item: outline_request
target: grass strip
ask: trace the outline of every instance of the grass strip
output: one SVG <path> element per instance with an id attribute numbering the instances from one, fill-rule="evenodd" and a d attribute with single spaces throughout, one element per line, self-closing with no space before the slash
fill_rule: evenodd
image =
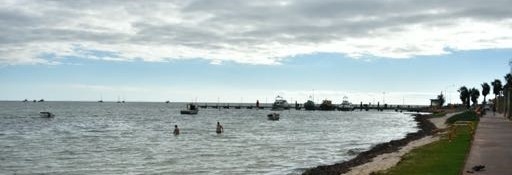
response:
<path id="1" fill-rule="evenodd" d="M 447 119 L 446 122 L 448 124 L 452 124 L 456 122 L 457 121 L 479 121 L 479 119 L 475 112 L 473 111 L 467 111 L 460 114 L 455 115 Z"/>
<path id="2" fill-rule="evenodd" d="M 404 156 L 400 162 L 393 168 L 372 174 L 379 175 L 412 175 L 410 174 L 419 175 L 455 175 L 459 174 L 464 166 L 464 160 L 469 152 L 472 136 L 469 128 L 464 126 L 459 126 L 457 129 L 456 137 L 451 141 L 444 139 L 421 147 L 413 150 Z M 478 118 L 474 112 L 470 111 L 459 114 L 452 117 L 447 120 L 447 123 L 453 123 L 457 121 L 478 121 Z"/>

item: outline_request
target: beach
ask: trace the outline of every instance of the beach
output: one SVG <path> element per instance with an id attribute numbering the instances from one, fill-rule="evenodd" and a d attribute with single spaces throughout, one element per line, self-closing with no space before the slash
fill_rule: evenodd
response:
<path id="1" fill-rule="evenodd" d="M 458 113 L 452 113 L 444 116 L 445 117 L 432 118 L 428 115 L 415 115 L 415 119 L 418 123 L 419 131 L 414 133 L 408 134 L 405 138 L 384 143 L 377 145 L 371 149 L 358 155 L 357 157 L 348 161 L 331 165 L 320 166 L 310 169 L 302 174 L 334 174 L 361 175 L 370 174 L 377 171 L 385 170 L 394 166 L 400 161 L 402 156 L 414 149 L 421 146 L 437 141 L 440 137 L 432 136 L 432 132 L 436 129 L 447 127 L 445 123 L 446 119 Z"/>
<path id="2" fill-rule="evenodd" d="M 350 175 L 362 175 L 369 174 L 373 172 L 385 170 L 390 168 L 396 165 L 400 161 L 403 156 L 415 148 L 420 147 L 439 140 L 439 137 L 430 135 L 420 139 L 412 141 L 395 152 L 383 154 L 378 156 L 374 158 L 370 162 L 354 167 L 348 172 L 343 174 Z M 431 123 L 435 125 L 439 129 L 448 127 L 445 123 L 446 119 L 458 113 L 452 113 L 444 116 L 445 117 L 432 118 L 428 119 Z"/>

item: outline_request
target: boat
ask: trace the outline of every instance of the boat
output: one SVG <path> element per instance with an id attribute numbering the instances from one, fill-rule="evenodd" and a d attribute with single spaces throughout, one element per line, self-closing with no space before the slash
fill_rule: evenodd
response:
<path id="1" fill-rule="evenodd" d="M 43 112 L 40 112 L 40 116 L 44 118 L 51 118 L 55 116 L 53 113 L 49 112 L 45 112 L 47 111 Z"/>
<path id="2" fill-rule="evenodd" d="M 187 114 L 192 115 L 197 114 L 199 109 L 198 109 L 197 105 L 193 104 L 194 103 L 190 103 L 188 104 L 187 105 L 187 109 L 185 110 L 181 110 L 180 113 L 183 114 Z"/>
<path id="3" fill-rule="evenodd" d="M 349 111 L 353 110 L 352 104 L 348 101 L 348 97 L 344 96 L 343 99 L 342 103 L 339 105 L 338 110 L 343 111 Z"/>
<path id="4" fill-rule="evenodd" d="M 297 102 L 296 100 L 295 103 L 295 108 L 296 110 L 300 110 L 302 108 Z"/>
<path id="5" fill-rule="evenodd" d="M 279 120 L 280 116 L 280 114 L 278 113 L 271 113 L 267 115 L 267 116 L 269 120 L 273 120 L 274 121 Z"/>
<path id="6" fill-rule="evenodd" d="M 329 100 L 323 100 L 323 101 L 320 105 L 320 110 L 335 110 L 335 106 L 331 103 L 333 102 Z"/>
<path id="7" fill-rule="evenodd" d="M 304 106 L 305 110 L 314 110 L 316 109 L 315 104 L 312 100 L 308 100 L 305 104 L 304 102 Z"/>
<path id="8" fill-rule="evenodd" d="M 283 98 L 281 96 L 277 96 L 275 101 L 272 106 L 272 110 L 280 110 L 289 109 L 290 107 L 287 101 Z"/>

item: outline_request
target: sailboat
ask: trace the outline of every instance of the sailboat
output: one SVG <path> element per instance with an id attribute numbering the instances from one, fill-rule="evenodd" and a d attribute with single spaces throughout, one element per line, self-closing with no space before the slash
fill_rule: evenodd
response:
<path id="1" fill-rule="evenodd" d="M 99 103 L 103 103 L 102 94 L 100 97 L 100 100 L 98 101 Z"/>

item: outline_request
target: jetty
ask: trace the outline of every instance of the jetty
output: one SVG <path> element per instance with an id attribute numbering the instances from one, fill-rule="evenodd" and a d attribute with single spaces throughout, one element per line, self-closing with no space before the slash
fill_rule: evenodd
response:
<path id="1" fill-rule="evenodd" d="M 403 111 L 416 111 L 420 112 L 425 110 L 431 106 L 425 105 L 390 105 L 386 104 L 384 105 L 376 104 L 378 105 L 368 104 L 362 104 L 364 105 L 356 104 L 352 105 L 348 106 L 349 111 L 357 111 L 355 110 L 364 111 L 371 111 L 369 110 L 376 111 L 393 110 L 398 112 Z M 211 109 L 268 109 L 272 109 L 272 103 L 260 103 L 256 104 L 248 103 L 197 103 L 200 108 L 206 109 L 210 108 Z M 284 110 L 305 110 L 303 104 L 296 104 L 289 107 Z M 347 106 L 334 105 L 336 106 L 329 110 L 333 111 L 337 110 L 342 111 L 347 111 Z M 315 110 L 324 111 L 319 105 L 315 105 Z"/>

